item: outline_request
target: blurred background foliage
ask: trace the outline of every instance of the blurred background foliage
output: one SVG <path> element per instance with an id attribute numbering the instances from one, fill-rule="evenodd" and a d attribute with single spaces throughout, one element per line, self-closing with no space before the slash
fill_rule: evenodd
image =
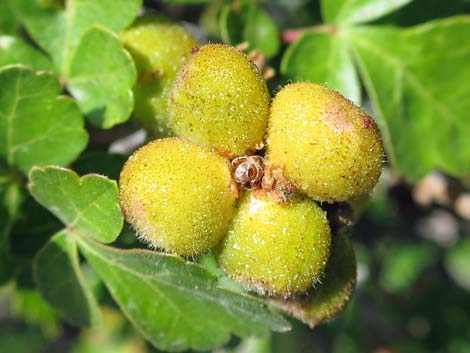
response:
<path id="1" fill-rule="evenodd" d="M 363 215 L 351 234 L 358 256 L 358 285 L 352 302 L 336 319 L 312 329 L 292 319 L 293 331 L 273 335 L 268 339 L 233 340 L 225 347 L 214 352 L 253 353 L 308 353 L 312 352 L 359 353 L 441 352 L 470 353 L 470 271 L 469 176 L 458 173 L 452 162 L 448 171 L 421 169 L 411 172 L 410 165 L 419 161 L 411 160 L 397 169 L 387 165 Z M 103 323 L 99 329 L 81 330 L 61 321 L 56 311 L 43 300 L 35 288 L 31 273 L 31 258 L 50 236 L 61 227 L 57 220 L 22 191 L 23 176 L 4 173 L 6 166 L 0 165 L 0 186 L 13 179 L 17 181 L 0 188 L 1 208 L 0 244 L 7 242 L 8 234 L 15 233 L 10 245 L 11 253 L 5 253 L 2 245 L 0 280 L 7 279 L 14 266 L 15 278 L 0 288 L 0 352 L 17 353 L 27 352 L 124 353 L 157 352 L 133 328 L 117 308 L 106 289 L 94 272 L 85 263 L 83 271 L 102 305 Z M 302 68 L 303 53 L 294 53 L 289 44 L 298 40 L 304 28 L 323 25 L 320 1 L 311 0 L 237 1 L 161 1 L 145 0 L 145 9 L 159 11 L 176 20 L 184 21 L 198 37 L 233 44 L 248 42 L 247 51 L 258 49 L 263 55 L 255 57 L 276 73 L 268 82 L 273 91 L 289 80 L 310 79 L 325 75 L 334 81 L 321 67 L 335 59 L 320 51 L 308 51 L 313 58 Z M 115 141 L 137 130 L 131 122 L 104 131 L 88 125 L 90 140 L 88 148 L 71 167 L 79 173 L 97 172 L 116 179 L 125 157 L 107 151 L 121 152 Z M 410 27 L 431 21 L 470 13 L 470 0 L 414 0 L 383 17 L 371 18 L 368 24 L 398 27 Z M 356 82 L 356 74 L 352 74 L 335 86 L 369 109 L 374 105 L 361 83 Z M 0 0 L 0 31 L 5 34 L 16 33 L 29 40 L 6 0 Z M 116 244 L 124 248 L 139 246 L 132 233 L 124 229 Z M 465 46 L 467 62 L 460 69 L 468 73 L 470 68 L 470 48 Z M 449 134 L 438 142 L 451 145 L 454 136 Z M 458 116 L 462 125 L 470 125 L 468 116 Z M 58 0 L 42 0 L 56 6 L 64 5 Z M 285 51 L 290 51 L 291 64 L 286 60 Z M 468 87 L 470 82 L 463 80 L 461 84 Z M 456 151 L 466 157 L 469 152 Z M 300 57 L 296 64 L 294 54 Z M 432 138 L 422 134 L 421 139 Z M 326 39 L 318 37 L 322 44 Z"/>

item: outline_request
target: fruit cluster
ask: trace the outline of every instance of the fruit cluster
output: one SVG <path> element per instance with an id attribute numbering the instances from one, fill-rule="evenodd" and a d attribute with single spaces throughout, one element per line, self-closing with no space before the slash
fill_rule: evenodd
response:
<path id="1" fill-rule="evenodd" d="M 373 188 L 380 176 L 383 152 L 379 128 L 371 117 L 337 92 L 314 83 L 294 83 L 281 88 L 272 101 L 265 81 L 256 66 L 242 53 L 232 47 L 219 44 L 209 44 L 193 50 L 181 69 L 168 96 L 164 116 L 156 125 L 163 126 L 177 136 L 155 140 L 137 150 L 125 164 L 119 180 L 121 205 L 126 218 L 144 241 L 157 248 L 186 257 L 194 257 L 202 253 L 214 250 L 220 266 L 228 275 L 250 290 L 274 296 L 286 297 L 304 293 L 322 281 L 325 292 L 334 291 L 338 284 L 326 286 L 336 274 L 347 273 L 349 284 L 356 271 L 331 268 L 337 265 L 354 266 L 354 255 L 342 258 L 341 253 L 351 254 L 349 239 L 332 233 L 327 213 L 317 202 L 336 203 L 358 199 Z M 133 27 L 123 37 L 130 48 L 138 35 L 143 35 L 145 29 Z"/>

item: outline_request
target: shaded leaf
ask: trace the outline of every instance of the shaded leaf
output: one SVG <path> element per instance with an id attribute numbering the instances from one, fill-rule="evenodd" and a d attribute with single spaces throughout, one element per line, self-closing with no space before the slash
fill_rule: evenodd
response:
<path id="1" fill-rule="evenodd" d="M 380 281 L 383 288 L 391 292 L 397 293 L 409 289 L 426 268 L 430 267 L 435 262 L 436 249 L 428 243 L 415 244 L 391 243 L 390 244 L 384 244 L 381 257 L 383 257 L 382 269 Z"/>
<path id="2" fill-rule="evenodd" d="M 154 350 L 150 350 L 144 339 L 136 334 L 134 330 L 129 329 L 129 324 L 123 315 L 115 309 L 106 306 L 101 308 L 102 319 L 103 323 L 98 330 L 93 329 L 83 330 L 75 342 L 71 353 L 161 353 Z"/>
<path id="3" fill-rule="evenodd" d="M 361 88 L 351 54 L 346 41 L 340 35 L 331 33 L 312 32 L 308 32 L 289 46 L 282 59 L 281 66 L 281 73 L 293 81 L 308 81 L 323 84 L 339 92 L 357 104 L 361 104 Z"/>
<path id="4" fill-rule="evenodd" d="M 379 18 L 400 8 L 414 0 L 321 0 L 321 8 L 324 21 L 328 23 L 351 24 L 368 22 Z"/>
<path id="5" fill-rule="evenodd" d="M 255 298 L 222 289 L 217 287 L 217 279 L 199 266 L 185 261 L 178 257 L 145 250 L 119 250 L 99 244 L 86 238 L 81 238 L 79 245 L 85 257 L 102 279 L 118 304 L 129 319 L 153 345 L 160 349 L 178 351 L 190 348 L 201 350 L 220 346 L 229 339 L 231 332 L 243 337 L 265 335 L 271 330 L 282 331 L 289 329 L 288 323 L 278 314 L 272 311 L 261 301 Z"/>
<path id="6" fill-rule="evenodd" d="M 93 27 L 84 34 L 80 43 L 77 48 L 71 64 L 68 88 L 77 101 L 82 111 L 91 123 L 100 127 L 109 128 L 128 119 L 133 109 L 134 100 L 132 90 L 136 77 L 136 71 L 132 60 L 128 54 L 123 48 L 117 36 L 104 28 Z"/>
<path id="7" fill-rule="evenodd" d="M 34 48 L 18 37 L 4 35 L 0 35 L 0 67 L 12 64 L 22 64 L 30 67 L 36 70 L 41 70 L 52 71 L 53 69 L 52 63 L 47 56 L 46 56 L 38 50 Z"/>
<path id="8" fill-rule="evenodd" d="M 16 288 L 12 305 L 15 316 L 21 316 L 28 324 L 39 325 L 48 337 L 52 337 L 56 338 L 60 333 L 60 321 L 57 313 L 42 297 L 39 291 L 35 289 L 20 289 Z"/>
<path id="9" fill-rule="evenodd" d="M 379 117 L 389 159 L 402 175 L 411 180 L 419 179 L 437 167 L 450 174 L 459 176 L 470 173 L 470 150 L 467 145 L 470 134 L 470 125 L 467 118 L 470 107 L 470 65 L 470 16 L 463 16 L 428 23 L 424 25 L 404 30 L 395 28 L 357 27 L 350 29 L 347 35 L 356 54 L 365 83 L 375 111 Z"/>
<path id="10" fill-rule="evenodd" d="M 10 235 L 11 229 L 13 225 L 13 221 L 9 218 L 8 213 L 6 209 L 3 204 L 0 204 L 0 287 L 12 278 L 15 263 L 13 258 L 10 253 Z M 0 195 L 2 203 L 4 198 L 5 189 L 0 186 Z"/>
<path id="11" fill-rule="evenodd" d="M 0 352 L 23 353 L 40 352 L 48 349 L 48 342 L 41 331 L 39 327 L 30 327 L 27 331 L 18 319 L 5 319 L 0 322 Z"/>
<path id="12" fill-rule="evenodd" d="M 331 254 L 321 283 L 307 296 L 301 297 L 297 299 L 283 300 L 275 300 L 274 304 L 290 313 L 295 317 L 312 327 L 335 317 L 349 303 L 356 284 L 357 276 L 355 251 L 349 238 L 343 234 L 336 234 L 332 239 L 332 245 Z"/>
<path id="13" fill-rule="evenodd" d="M 118 191 L 116 182 L 100 175 L 86 175 L 81 178 L 71 170 L 55 167 L 38 168 L 34 167 L 29 174 L 29 189 L 34 198 L 62 221 L 70 232 L 74 232 L 85 235 L 106 243 L 114 241 L 119 234 L 123 224 L 123 220 L 118 201 Z"/>
<path id="14" fill-rule="evenodd" d="M 50 239 L 51 235 L 56 233 L 63 227 L 60 221 L 32 198 L 28 197 L 21 206 L 21 215 L 13 226 L 10 239 L 11 245 L 11 253 L 16 257 L 28 260 L 32 258 L 45 244 Z"/>
<path id="15" fill-rule="evenodd" d="M 246 339 L 245 339 L 236 347 L 232 350 L 227 350 L 227 353 L 272 353 L 271 338 L 255 338 L 251 337 Z"/>
<path id="16" fill-rule="evenodd" d="M 72 324 L 82 326 L 96 326 L 100 320 L 98 305 L 90 290 L 87 286 L 81 274 L 76 242 L 73 236 L 69 234 L 65 230 L 55 235 L 41 250 L 35 258 L 34 267 L 34 275 L 38 288 L 45 299 L 49 304 L 57 310 L 64 319 Z"/>
<path id="17" fill-rule="evenodd" d="M 25 67 L 19 66 L 7 66 L 0 70 L 0 157 L 4 157 L 9 165 L 19 167 L 25 174 L 34 165 L 45 165 L 49 164 L 66 165 L 75 159 L 85 147 L 87 142 L 87 135 L 83 127 L 83 120 L 77 107 L 73 101 L 64 97 L 56 97 L 60 92 L 60 86 L 58 80 L 49 74 L 37 73 Z"/>
<path id="18" fill-rule="evenodd" d="M 46 52 L 50 54 L 56 67 L 64 80 L 68 78 L 70 66 L 75 51 L 81 40 L 84 33 L 93 25 L 102 25 L 114 31 L 120 31 L 133 21 L 141 7 L 142 0 L 83 0 L 67 1 L 64 8 L 57 6 L 49 6 L 34 0 L 15 0 L 12 4 L 30 34 Z M 101 50 L 95 54 L 100 58 Z"/>
<path id="19" fill-rule="evenodd" d="M 124 155 L 118 154 L 108 153 L 104 151 L 87 151 L 80 156 L 73 164 L 72 169 L 80 175 L 95 173 L 103 175 L 111 179 L 117 180 L 119 178 L 120 172 L 124 164 L 128 157 Z"/>
<path id="20" fill-rule="evenodd" d="M 6 211 L 6 217 L 13 222 L 16 222 L 19 216 L 20 210 L 25 197 L 23 188 L 21 184 L 17 181 L 13 181 L 5 185 L 2 191 L 2 198 L 1 200 Z"/>
<path id="21" fill-rule="evenodd" d="M 236 7 L 229 5 L 225 6 L 220 15 L 220 31 L 222 39 L 229 44 L 235 45 L 244 42 L 248 42 L 249 46 L 248 50 L 259 49 L 268 59 L 278 53 L 280 43 L 278 30 L 276 24 L 266 11 L 252 4 L 246 3 Z"/>
<path id="22" fill-rule="evenodd" d="M 199 25 L 204 31 L 208 35 L 212 37 L 220 37 L 220 16 L 222 11 L 225 7 L 223 0 L 217 0 L 208 4 L 204 9 L 199 18 Z"/>
<path id="23" fill-rule="evenodd" d="M 13 11 L 10 2 L 16 0 L 2 0 L 0 3 L 0 33 L 10 34 L 14 34 L 18 29 L 20 24 Z"/>
<path id="24" fill-rule="evenodd" d="M 448 0 L 444 1 L 440 0 L 414 0 L 407 5 L 401 8 L 397 11 L 388 15 L 380 20 L 380 23 L 388 23 L 399 26 L 410 26 L 419 24 L 440 18 L 444 18 L 469 12 L 470 7 L 464 2 L 467 0 Z"/>
<path id="25" fill-rule="evenodd" d="M 451 278 L 459 285 L 463 288 L 470 292 L 470 237 L 464 237 L 456 244 L 452 247 L 447 250 L 444 263 L 446 269 Z"/>

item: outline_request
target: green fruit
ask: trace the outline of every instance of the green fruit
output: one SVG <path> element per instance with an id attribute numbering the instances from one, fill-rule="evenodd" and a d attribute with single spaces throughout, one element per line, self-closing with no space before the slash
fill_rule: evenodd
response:
<path id="1" fill-rule="evenodd" d="M 130 27 L 121 34 L 121 39 L 125 47 L 130 53 L 136 65 L 139 77 L 138 81 L 133 89 L 135 100 L 134 118 L 147 129 L 159 136 L 166 136 L 169 132 L 167 121 L 167 103 L 170 92 L 177 75 L 186 59 L 190 55 L 191 49 L 199 46 L 198 42 L 192 37 L 184 27 L 167 19 L 162 16 L 151 14 L 140 18 Z"/>
<path id="2" fill-rule="evenodd" d="M 256 66 L 243 54 L 230 46 L 218 44 L 210 44 L 202 47 L 187 61 L 179 75 L 170 97 L 168 109 L 170 125 L 176 134 L 200 145 L 230 156 L 241 155 L 254 150 L 262 143 L 268 119 L 270 98 L 266 83 Z"/>
<path id="3" fill-rule="evenodd" d="M 276 301 L 275 304 L 293 315 L 297 318 L 313 327 L 320 323 L 331 319 L 344 309 L 351 299 L 356 283 L 357 274 L 355 253 L 350 240 L 345 234 L 338 234 L 332 237 L 331 252 L 322 282 L 314 291 L 307 296 L 293 300 L 281 301 Z"/>
<path id="4" fill-rule="evenodd" d="M 243 198 L 239 210 L 232 223 L 228 235 L 218 248 L 218 262 L 227 274 L 248 289 L 264 294 L 278 295 L 286 297 L 296 293 L 303 293 L 319 281 L 328 259 L 331 238 L 329 225 L 327 221 L 325 212 L 312 200 L 308 199 L 296 200 L 291 203 L 276 204 L 264 196 L 256 197 L 253 192 Z"/>
<path id="5" fill-rule="evenodd" d="M 129 158 L 121 172 L 119 183 L 121 205 L 126 218 L 141 238 L 152 245 L 183 256 L 194 256 L 212 249 L 226 233 L 234 212 L 235 196 L 230 189 L 231 179 L 228 161 L 211 152 L 191 143 L 175 138 L 168 138 L 151 142 L 138 150 Z"/>
<path id="6" fill-rule="evenodd" d="M 335 202 L 349 200 L 369 192 L 377 182 L 381 172 L 383 153 L 380 130 L 370 116 L 337 92 L 322 86 L 310 83 L 294 83 L 284 87 L 273 100 L 268 130 L 268 158 L 272 164 L 282 168 L 286 177 L 295 184 L 300 190 L 316 200 Z"/>

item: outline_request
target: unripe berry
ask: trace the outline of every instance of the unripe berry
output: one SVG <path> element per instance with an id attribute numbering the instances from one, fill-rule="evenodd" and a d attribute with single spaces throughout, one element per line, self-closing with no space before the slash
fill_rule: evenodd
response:
<path id="1" fill-rule="evenodd" d="M 183 256 L 193 256 L 210 250 L 218 243 L 226 233 L 234 211 L 235 196 L 230 189 L 231 179 L 229 163 L 223 158 L 194 144 L 175 138 L 169 138 L 151 142 L 138 150 L 129 158 L 121 172 L 119 183 L 121 205 L 126 218 L 144 240 L 152 245 Z"/>
<path id="2" fill-rule="evenodd" d="M 313 201 L 309 199 L 294 200 L 290 203 L 275 203 L 265 196 L 255 196 L 252 192 L 244 196 L 238 211 L 230 227 L 228 235 L 221 244 L 218 250 L 218 262 L 225 272 L 248 289 L 264 294 L 278 295 L 286 297 L 296 293 L 303 293 L 319 281 L 328 259 L 331 238 L 329 225 L 327 221 L 325 212 Z"/>
<path id="3" fill-rule="evenodd" d="M 324 277 L 321 284 L 311 294 L 309 304 L 310 309 L 309 315 L 310 319 L 319 322 L 331 319 L 344 308 L 350 300 L 356 285 L 357 276 L 355 251 L 349 238 L 343 234 L 337 234 L 332 238 L 331 255 L 328 261 Z"/>
<path id="4" fill-rule="evenodd" d="M 221 153 L 231 156 L 241 155 L 248 151 L 254 150 L 262 144 L 269 114 L 270 97 L 266 83 L 256 66 L 242 53 L 230 46 L 218 44 L 210 44 L 202 47 L 188 59 L 178 77 L 170 97 L 168 109 L 170 125 L 176 134 L 202 146 L 213 149 Z"/>
<path id="5" fill-rule="evenodd" d="M 350 240 L 345 234 L 336 234 L 332 237 L 331 252 L 325 271 L 325 273 L 320 284 L 306 295 L 298 298 L 286 300 L 275 300 L 274 304 L 284 310 L 292 314 L 297 318 L 313 327 L 320 323 L 331 319 L 339 313 L 347 304 L 350 300 L 356 284 L 356 262 L 355 253 Z"/>
<path id="6" fill-rule="evenodd" d="M 167 103 L 170 91 L 185 60 L 190 54 L 192 48 L 199 47 L 198 43 L 184 27 L 160 15 L 150 14 L 140 18 L 130 27 L 123 32 L 120 37 L 124 45 L 131 55 L 136 65 L 139 77 L 134 89 L 135 106 L 133 117 L 147 129 L 159 136 L 166 136 L 169 132 L 167 117 Z"/>
<path id="7" fill-rule="evenodd" d="M 381 172 L 383 152 L 380 130 L 370 116 L 337 92 L 322 86 L 310 83 L 294 83 L 284 87 L 273 100 L 268 130 L 268 158 L 272 164 L 282 168 L 285 176 L 296 185 L 298 189 L 316 200 L 334 202 L 349 200 L 369 192 L 377 182 Z"/>

